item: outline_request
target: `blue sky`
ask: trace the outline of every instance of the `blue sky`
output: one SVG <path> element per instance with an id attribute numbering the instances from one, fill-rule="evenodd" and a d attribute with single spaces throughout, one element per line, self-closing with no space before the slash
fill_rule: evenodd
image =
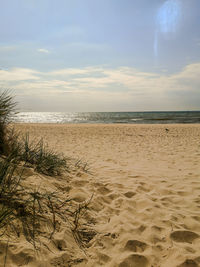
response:
<path id="1" fill-rule="evenodd" d="M 199 16 L 200 0 L 67 0 L 0 0 L 0 87 L 12 89 L 21 110 L 40 111 L 139 111 L 148 110 L 200 110 L 200 23 Z"/>

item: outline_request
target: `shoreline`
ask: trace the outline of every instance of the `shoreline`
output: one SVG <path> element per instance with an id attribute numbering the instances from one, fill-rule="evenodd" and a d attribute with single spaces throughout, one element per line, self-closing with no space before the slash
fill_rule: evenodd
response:
<path id="1" fill-rule="evenodd" d="M 14 125 L 28 125 L 26 124 L 35 125 L 70 125 L 79 126 L 83 125 L 88 126 L 106 126 L 110 125 L 117 126 L 151 126 L 156 125 L 161 126 L 170 125 L 175 126 L 182 125 L 180 126 L 187 125 L 185 126 L 194 125 L 200 126 L 200 123 L 137 123 L 139 124 L 135 123 L 56 123 L 32 122 L 12 122 L 9 124 Z"/>

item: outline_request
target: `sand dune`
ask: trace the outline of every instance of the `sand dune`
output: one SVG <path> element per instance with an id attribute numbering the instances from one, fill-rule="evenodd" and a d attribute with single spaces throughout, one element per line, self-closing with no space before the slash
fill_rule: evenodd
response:
<path id="1" fill-rule="evenodd" d="M 90 211 L 86 218 L 91 228 L 95 230 L 96 234 L 88 243 L 84 251 L 79 248 L 68 228 L 62 225 L 61 229 L 55 234 L 54 243 L 49 245 L 51 251 L 44 249 L 36 256 L 30 244 L 22 240 L 15 245 L 9 246 L 7 258 L 8 266 L 67 266 L 150 267 L 191 267 L 200 266 L 200 130 L 200 125 L 83 125 L 19 124 L 14 127 L 23 132 L 27 131 L 35 138 L 44 137 L 50 147 L 70 157 L 82 159 L 89 163 L 91 173 L 83 173 L 60 179 L 40 177 L 36 179 L 33 172 L 26 176 L 31 185 L 38 184 L 50 190 L 61 190 L 63 195 L 73 198 L 75 203 L 80 203 L 86 201 L 93 195 L 90 205 Z M 1 261 L 5 255 L 5 246 L 1 251 Z M 29 257 L 29 263 L 24 261 Z"/>

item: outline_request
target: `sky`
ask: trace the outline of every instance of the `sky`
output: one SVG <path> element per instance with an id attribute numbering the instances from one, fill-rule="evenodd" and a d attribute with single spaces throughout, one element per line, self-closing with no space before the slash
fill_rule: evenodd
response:
<path id="1" fill-rule="evenodd" d="M 72 0 L 0 0 L 0 90 L 9 89 L 15 97 L 20 111 L 59 111 L 63 112 L 98 111 L 140 111 L 181 110 L 200 110 L 200 0 Z"/>

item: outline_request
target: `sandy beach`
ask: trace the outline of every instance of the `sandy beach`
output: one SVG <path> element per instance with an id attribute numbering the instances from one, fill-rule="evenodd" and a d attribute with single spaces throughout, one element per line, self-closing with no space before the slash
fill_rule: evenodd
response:
<path id="1" fill-rule="evenodd" d="M 88 243 L 84 250 L 80 248 L 63 222 L 59 230 L 55 233 L 54 242 L 49 244 L 49 250 L 45 249 L 35 256 L 32 246 L 23 240 L 8 247 L 7 266 L 78 266 L 133 267 L 193 267 L 200 266 L 200 129 L 200 124 L 144 125 L 112 124 L 18 124 L 14 127 L 22 133 L 29 132 L 30 137 L 37 139 L 43 137 L 48 144 L 50 148 L 62 153 L 67 157 L 78 159 L 88 163 L 89 171 L 82 174 L 50 179 L 41 175 L 37 179 L 32 171 L 27 176 L 27 182 L 34 186 L 39 185 L 44 188 L 56 191 L 62 191 L 63 195 L 68 195 L 78 204 L 92 198 L 89 206 L 88 223 L 96 233 Z M 4 259 L 5 253 L 1 250 L 0 261 Z M 24 259 L 29 257 L 28 264 Z"/>

